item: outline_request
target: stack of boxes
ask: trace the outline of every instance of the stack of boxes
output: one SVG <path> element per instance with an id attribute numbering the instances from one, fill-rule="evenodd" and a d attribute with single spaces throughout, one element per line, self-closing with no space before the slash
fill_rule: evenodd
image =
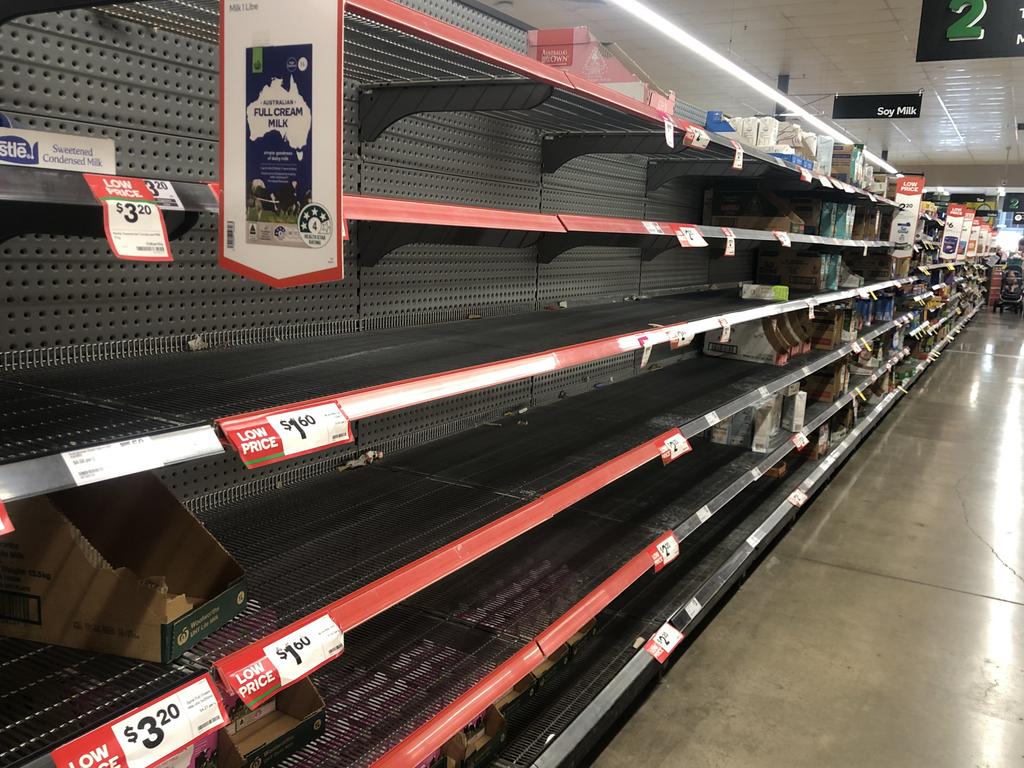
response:
<path id="1" fill-rule="evenodd" d="M 791 290 L 812 292 L 838 290 L 841 259 L 840 254 L 795 254 L 791 252 L 783 251 L 778 253 L 762 254 L 758 260 L 757 283 L 786 284 Z"/>

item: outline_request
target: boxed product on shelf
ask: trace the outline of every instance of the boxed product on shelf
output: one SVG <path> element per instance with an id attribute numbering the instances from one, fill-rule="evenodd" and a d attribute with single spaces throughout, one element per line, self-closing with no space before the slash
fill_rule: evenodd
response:
<path id="1" fill-rule="evenodd" d="M 810 442 L 806 449 L 806 454 L 809 459 L 816 460 L 824 457 L 828 452 L 830 445 L 830 433 L 827 421 L 817 429 L 810 437 Z"/>
<path id="2" fill-rule="evenodd" d="M 805 222 L 794 212 L 789 202 L 772 192 L 765 192 L 738 190 L 709 190 L 705 194 L 704 222 L 712 225 L 745 229 L 776 230 L 798 233 L 803 231 Z"/>
<path id="3" fill-rule="evenodd" d="M 737 446 L 746 446 L 750 444 L 753 425 L 753 408 L 747 408 L 728 418 L 722 420 L 711 429 L 711 442 L 722 445 Z"/>
<path id="4" fill-rule="evenodd" d="M 775 118 L 771 116 L 762 116 L 758 120 L 757 147 L 766 147 L 777 144 L 780 125 L 779 121 Z"/>
<path id="5" fill-rule="evenodd" d="M 804 313 L 796 312 L 790 312 L 776 317 L 779 334 L 789 347 L 789 356 L 793 357 L 810 352 L 811 346 L 810 337 L 811 333 L 809 320 L 805 322 Z"/>
<path id="6" fill-rule="evenodd" d="M 771 450 L 774 436 L 778 434 L 781 426 L 783 396 L 780 392 L 771 396 L 754 406 L 753 411 L 753 432 L 751 442 L 751 451 L 758 453 L 766 453 Z"/>
<path id="7" fill-rule="evenodd" d="M 811 323 L 811 342 L 814 349 L 823 350 L 833 350 L 842 343 L 842 333 L 846 312 L 843 308 L 839 307 L 817 308 L 814 320 Z"/>
<path id="8" fill-rule="evenodd" d="M 727 120 L 737 134 L 737 140 L 741 143 L 753 147 L 758 146 L 758 138 L 759 120 L 755 117 L 734 117 Z"/>
<path id="9" fill-rule="evenodd" d="M 785 461 L 781 461 L 765 472 L 765 476 L 778 479 L 779 478 L 785 477 L 788 472 L 788 463 Z"/>
<path id="10" fill-rule="evenodd" d="M 851 206 L 854 210 L 854 223 L 852 229 L 852 239 L 877 241 L 881 239 L 882 214 L 880 209 L 873 209 L 866 207 Z"/>
<path id="11" fill-rule="evenodd" d="M 817 150 L 815 158 L 815 171 L 828 176 L 832 176 L 832 159 L 835 141 L 832 137 L 819 135 L 817 141 Z"/>
<path id="12" fill-rule="evenodd" d="M 741 298 L 752 300 L 777 301 L 787 301 L 789 298 L 789 287 L 785 285 L 762 285 L 750 283 L 744 283 L 741 287 Z"/>
<path id="13" fill-rule="evenodd" d="M 807 397 L 807 393 L 803 391 L 799 391 L 793 394 L 789 394 L 784 396 L 782 408 L 782 427 L 786 430 L 792 432 L 797 432 L 803 428 L 805 415 Z"/>
<path id="14" fill-rule="evenodd" d="M 217 767 L 222 768 L 267 768 L 280 762 L 304 747 L 323 733 L 325 704 L 311 679 L 305 678 L 285 689 L 255 709 L 249 710 L 243 702 L 220 688 L 231 720 L 219 734 Z"/>
<path id="15" fill-rule="evenodd" d="M 569 71 L 593 82 L 600 83 L 642 102 L 654 105 L 661 103 L 674 108 L 675 94 L 657 86 L 649 75 L 619 45 L 603 43 L 593 36 L 586 25 L 566 28 L 530 30 L 528 34 L 528 55 L 544 64 Z"/>
<path id="16" fill-rule="evenodd" d="M 849 254 L 844 257 L 844 263 L 850 270 L 863 278 L 868 282 L 879 282 L 892 279 L 895 273 L 897 258 L 887 253 L 879 254 L 870 253 L 866 255 L 858 254 Z"/>
<path id="17" fill-rule="evenodd" d="M 832 177 L 848 183 L 855 183 L 863 174 L 863 144 L 840 144 L 836 143 L 833 147 L 832 156 Z"/>
<path id="18" fill-rule="evenodd" d="M 759 256 L 757 278 L 760 283 L 778 283 L 785 284 L 798 291 L 813 291 L 836 290 L 838 286 L 839 268 L 841 258 L 839 254 L 796 254 L 781 252 L 773 254 L 763 254 Z"/>
<path id="19" fill-rule="evenodd" d="M 820 229 L 823 210 L 823 204 L 821 200 L 813 197 L 794 197 L 789 200 L 792 207 L 793 212 L 803 220 L 805 227 L 805 234 L 809 234 L 816 235 L 820 234 Z"/>
<path id="20" fill-rule="evenodd" d="M 844 407 L 829 420 L 830 441 L 830 445 L 834 446 L 846 438 L 855 423 L 856 415 L 853 408 L 848 407 Z"/>
<path id="21" fill-rule="evenodd" d="M 847 204 L 837 203 L 835 209 L 833 235 L 832 236 L 838 239 L 853 239 L 853 228 L 856 210 L 856 206 Z"/>
<path id="22" fill-rule="evenodd" d="M 706 333 L 703 350 L 706 355 L 783 366 L 788 362 L 790 349 L 783 339 L 777 327 L 776 318 L 766 318 L 759 322 L 755 321 L 740 324 L 729 328 L 730 339 L 725 342 L 721 341 L 724 331 L 710 331 Z"/>
<path id="23" fill-rule="evenodd" d="M 849 363 L 844 359 L 816 372 L 805 378 L 803 385 L 809 399 L 815 401 L 828 403 L 832 402 L 847 390 L 849 382 Z"/>
<path id="24" fill-rule="evenodd" d="M 239 614 L 245 602 L 244 572 L 239 564 L 153 474 L 141 473 L 7 503 L 15 530 L 3 538 L 0 558 L 8 604 L 0 619 L 0 635 L 157 662 L 170 662 Z"/>

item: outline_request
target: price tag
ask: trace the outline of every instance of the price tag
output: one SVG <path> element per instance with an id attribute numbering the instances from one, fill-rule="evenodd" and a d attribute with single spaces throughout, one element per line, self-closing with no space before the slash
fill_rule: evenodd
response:
<path id="1" fill-rule="evenodd" d="M 172 182 L 166 180 L 148 179 L 144 179 L 144 184 L 149 191 L 155 203 L 161 208 L 177 210 L 184 210 L 184 207 L 174 187 Z"/>
<path id="2" fill-rule="evenodd" d="M 354 436 L 348 420 L 337 403 L 330 401 L 285 411 L 275 411 L 238 419 L 222 419 L 217 422 L 225 436 L 238 452 L 243 462 L 250 468 L 321 450 L 327 447 L 354 442 Z"/>
<path id="3" fill-rule="evenodd" d="M 925 275 L 929 275 L 930 271 L 927 267 L 923 266 L 919 266 L 918 269 L 921 273 Z"/>
<path id="4" fill-rule="evenodd" d="M 724 252 L 724 256 L 729 257 L 735 256 L 736 252 L 736 238 L 732 229 L 727 227 L 723 227 L 722 231 L 726 238 L 726 243 Z"/>
<path id="5" fill-rule="evenodd" d="M 778 241 L 783 247 L 787 248 L 791 248 L 791 239 L 789 233 L 784 232 L 780 230 L 776 230 L 772 233 Z"/>
<path id="6" fill-rule="evenodd" d="M 640 367 L 642 368 L 646 368 L 649 362 L 653 349 L 653 345 L 645 345 L 641 360 Z"/>
<path id="7" fill-rule="evenodd" d="M 866 397 L 861 389 L 856 389 L 855 393 L 861 400 L 866 402 L 867 398 Z"/>
<path id="8" fill-rule="evenodd" d="M 722 317 L 718 319 L 719 326 L 720 324 L 722 330 L 721 330 L 719 342 L 725 344 L 729 343 L 731 336 L 731 327 L 729 322 L 726 318 Z"/>
<path id="9" fill-rule="evenodd" d="M 683 634 L 666 622 L 650 639 L 643 648 L 662 665 L 666 661 L 674 650 L 684 638 Z"/>
<path id="10" fill-rule="evenodd" d="M 806 303 L 808 310 L 808 315 L 809 319 L 814 320 L 815 318 L 815 303 L 811 301 L 807 301 Z"/>
<path id="11" fill-rule="evenodd" d="M 817 177 L 819 181 L 823 187 L 832 189 L 835 188 L 834 185 L 827 175 L 822 174 Z"/>
<path id="12" fill-rule="evenodd" d="M 753 480 L 756 481 L 760 479 L 763 475 L 763 470 L 759 467 L 755 467 L 749 471 L 751 475 Z"/>
<path id="13" fill-rule="evenodd" d="M 707 505 L 706 505 L 697 511 L 696 515 L 698 519 L 701 524 L 705 523 L 712 515 L 712 513 Z"/>
<path id="14" fill-rule="evenodd" d="M 801 166 L 799 169 L 800 176 L 802 181 L 808 184 L 812 184 L 813 180 L 813 176 L 809 170 Z"/>
<path id="15" fill-rule="evenodd" d="M 698 149 L 704 149 L 710 144 L 710 137 L 705 131 L 698 127 L 694 126 L 688 126 L 684 135 L 684 144 Z"/>
<path id="16" fill-rule="evenodd" d="M 868 254 L 868 243 L 864 241 L 862 256 L 867 258 Z"/>
<path id="17" fill-rule="evenodd" d="M 756 549 L 757 547 L 763 539 L 763 533 L 758 530 L 748 536 L 746 542 L 751 548 Z"/>
<path id="18" fill-rule="evenodd" d="M 162 457 L 151 438 L 147 436 L 88 448 L 65 452 L 61 456 L 76 485 L 82 485 L 153 469 L 164 465 Z"/>
<path id="19" fill-rule="evenodd" d="M 854 354 L 858 355 L 861 353 L 862 349 L 859 343 L 858 342 L 854 342 L 851 347 Z"/>
<path id="20" fill-rule="evenodd" d="M 735 140 L 730 140 L 732 145 L 734 148 L 734 158 L 732 164 L 732 168 L 735 170 L 742 170 L 744 162 L 744 152 L 741 144 Z"/>
<path id="21" fill-rule="evenodd" d="M 650 555 L 654 564 L 655 572 L 659 572 L 668 564 L 677 558 L 680 552 L 678 540 L 673 532 L 669 531 L 647 549 Z"/>
<path id="22" fill-rule="evenodd" d="M 216 731 L 227 723 L 227 714 L 208 674 L 178 688 L 153 702 L 84 735 L 53 751 L 51 755 L 55 764 L 63 768 L 147 768 L 160 763 L 210 732 Z"/>
<path id="23" fill-rule="evenodd" d="M 695 226 L 687 225 L 682 225 L 676 228 L 676 235 L 681 247 L 688 248 L 700 248 L 709 246 L 707 242 Z"/>
<path id="24" fill-rule="evenodd" d="M 661 226 L 658 222 L 642 221 L 642 224 L 649 233 L 655 235 L 662 235 L 666 234 Z"/>
<path id="25" fill-rule="evenodd" d="M 0 501 L 0 537 L 10 533 L 15 530 L 3 501 Z"/>
<path id="26" fill-rule="evenodd" d="M 109 246 L 116 257 L 123 260 L 167 262 L 172 260 L 168 237 L 163 216 L 144 180 L 135 178 L 82 174 L 98 202 L 103 206 L 105 232 Z"/>
<path id="27" fill-rule="evenodd" d="M 763 386 L 758 388 L 758 394 L 760 399 L 763 400 L 769 397 L 771 394 L 770 390 L 765 386 Z"/>
<path id="28" fill-rule="evenodd" d="M 802 432 L 795 433 L 791 439 L 797 451 L 802 451 L 810 442 L 806 435 Z"/>
<path id="29" fill-rule="evenodd" d="M 286 685 L 304 677 L 311 672 L 342 653 L 344 649 L 344 636 L 342 631 L 328 614 L 314 620 L 263 648 L 263 653 L 277 671 L 282 685 Z"/>
<path id="30" fill-rule="evenodd" d="M 671 117 L 667 115 L 662 116 L 664 127 L 664 134 L 666 145 L 670 148 L 675 148 L 675 128 L 674 123 Z"/>
<path id="31" fill-rule="evenodd" d="M 216 182 L 209 182 L 207 185 L 211 192 L 214 196 L 219 206 L 222 201 L 222 187 L 220 183 Z"/>
<path id="32" fill-rule="evenodd" d="M 791 493 L 787 500 L 792 505 L 796 507 L 802 507 L 807 502 L 808 498 L 805 492 L 798 488 Z"/>
<path id="33" fill-rule="evenodd" d="M 677 430 L 676 432 L 665 439 L 659 449 L 663 464 L 667 465 L 684 455 L 692 451 L 692 447 L 686 438 Z"/>
<path id="34" fill-rule="evenodd" d="M 867 339 L 861 339 L 861 343 L 864 349 L 865 349 L 869 352 L 873 352 L 873 347 Z"/>
<path id="35" fill-rule="evenodd" d="M 712 427 L 719 423 L 721 420 L 716 411 L 712 411 L 705 415 L 706 422 L 707 420 L 708 427 Z"/>
<path id="36" fill-rule="evenodd" d="M 687 346 L 695 339 L 693 334 L 684 333 L 678 330 L 672 330 L 667 333 L 669 341 L 670 350 L 675 350 Z"/>
<path id="37" fill-rule="evenodd" d="M 689 600 L 683 609 L 691 620 L 699 614 L 703 607 L 699 600 L 695 597 Z"/>

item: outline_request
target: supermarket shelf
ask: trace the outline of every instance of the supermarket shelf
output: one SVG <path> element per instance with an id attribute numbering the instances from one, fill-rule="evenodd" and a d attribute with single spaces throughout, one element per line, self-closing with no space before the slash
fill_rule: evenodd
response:
<path id="1" fill-rule="evenodd" d="M 666 621 L 688 637 L 709 618 L 714 608 L 754 566 L 760 555 L 799 512 L 790 500 L 792 489 L 799 488 L 809 497 L 815 494 L 903 395 L 899 389 L 879 402 L 823 461 L 804 465 L 782 481 L 776 481 L 751 515 L 747 526 L 739 525 L 703 562 L 717 561 L 717 565 L 681 573 L 673 580 L 654 581 L 606 620 L 597 641 L 566 666 L 563 672 L 545 685 L 510 721 L 508 739 L 494 763 L 502 768 L 518 765 L 546 768 L 573 764 L 592 750 L 606 732 L 648 685 L 658 677 L 662 668 L 645 650 L 634 651 L 633 640 L 638 636 L 649 637 Z M 976 309 L 958 325 L 957 331 L 972 317 Z"/>
<path id="2" fill-rule="evenodd" d="M 0 499 L 7 501 L 73 485 L 63 452 L 117 445 L 123 441 L 160 435 L 184 437 L 183 432 L 217 423 L 229 430 L 297 407 L 336 402 L 353 421 L 662 344 L 679 335 L 718 330 L 722 319 L 732 325 L 851 298 L 861 293 L 909 284 L 917 278 L 902 278 L 852 290 L 827 293 L 781 303 L 745 301 L 730 292 L 684 295 L 551 312 L 535 312 L 510 317 L 293 341 L 286 345 L 271 344 L 83 364 L 65 369 L 38 369 L 4 375 L 0 387 L 12 394 L 2 402 L 9 425 L 0 441 Z M 155 447 L 144 455 L 156 467 L 211 454 L 212 446 L 205 440 L 194 454 L 168 454 Z M 121 475 L 148 468 L 129 462 Z"/>
<path id="3" fill-rule="evenodd" d="M 543 629 L 516 653 L 412 734 L 375 764 L 379 768 L 397 768 L 401 766 L 417 765 L 426 760 L 486 708 L 507 693 L 513 685 L 531 672 L 545 659 L 551 659 L 573 635 L 578 632 L 642 577 L 657 568 L 649 552 L 653 540 L 578 602 L 570 604 L 564 613 Z M 689 535 L 748 486 L 761 478 L 764 472 L 796 448 L 784 435 L 779 442 L 783 444 L 767 456 L 756 456 L 751 466 L 699 509 L 693 508 L 690 516 L 675 525 L 685 525 Z M 813 419 L 816 426 L 828 419 L 861 390 L 877 379 L 880 373 L 866 381 Z M 475 584 L 490 583 L 496 577 L 492 574 L 466 574 L 464 580 Z M 902 352 L 892 358 L 884 370 L 888 370 L 906 354 Z M 759 541 L 750 537 L 748 544 L 755 549 Z M 464 604 L 464 599 L 455 599 L 458 605 Z M 673 529 L 672 535 L 678 539 L 678 533 Z"/>
<path id="4" fill-rule="evenodd" d="M 552 518 L 559 505 L 598 510 L 600 502 L 593 492 L 618 478 L 610 474 L 552 502 L 551 489 L 567 489 L 589 470 L 620 456 L 624 448 L 677 423 L 688 437 L 695 437 L 716 421 L 850 352 L 849 345 L 835 351 L 809 355 L 783 369 L 711 358 L 692 359 L 529 413 L 527 426 L 508 421 L 501 428 L 483 427 L 359 471 L 325 477 L 212 511 L 206 518 L 207 527 L 247 567 L 251 609 L 192 652 L 183 676 L 201 670 L 279 626 L 319 610 L 333 597 L 338 598 L 348 639 L 344 660 L 319 674 L 353 675 L 350 665 L 376 647 L 395 611 L 380 612 L 415 593 L 401 577 L 387 579 L 413 562 L 487 526 L 533 504 Z M 682 472 L 701 499 L 685 516 L 676 509 L 636 530 L 651 538 L 701 507 L 733 494 L 759 456 L 722 474 L 706 463 L 735 458 L 736 450 L 701 444 L 694 452 L 666 467 L 647 458 L 628 481 L 654 490 Z M 145 678 L 162 667 L 66 651 L 88 672 L 103 658 L 102 688 L 89 694 L 130 708 L 154 692 Z M 46 711 L 46 720 L 26 723 L 27 733 L 53 733 L 61 743 L 102 722 L 81 714 L 77 698 L 60 692 L 69 701 Z M 530 552 L 549 536 L 528 530 L 544 521 L 527 526 L 512 551 Z M 256 521 L 286 518 L 289 524 L 268 541 Z M 21 659 L 26 645 L 0 640 L 0 659 Z M 566 527 L 580 537 L 575 513 L 543 524 L 545 529 Z M 619 529 L 612 539 L 640 546 L 645 540 Z M 865 331 L 865 338 L 880 335 L 896 327 L 896 321 Z M 44 693 L 38 690 L 23 700 L 34 707 Z M 309 569 L 316 563 L 330 564 L 326 572 L 314 575 Z M 429 589 L 416 598 L 423 607 L 433 600 Z M 604 529 L 593 519 L 585 527 L 593 533 Z M 460 580 L 481 585 L 493 582 L 464 576 Z M 622 496 L 619 508 L 628 512 L 633 506 Z M 465 567 L 473 566 L 469 550 L 464 548 Z M 119 714 L 106 706 L 103 721 Z M 502 557 L 506 547 L 483 558 Z M 423 586 L 444 576 L 439 570 Z M 504 659 L 513 649 L 500 646 Z M 164 679 L 171 688 L 180 678 Z"/>

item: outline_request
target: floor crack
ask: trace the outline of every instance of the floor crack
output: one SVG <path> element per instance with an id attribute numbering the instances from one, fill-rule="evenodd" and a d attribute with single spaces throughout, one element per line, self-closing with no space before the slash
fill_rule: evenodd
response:
<path id="1" fill-rule="evenodd" d="M 957 496 L 960 501 L 963 519 L 968 530 L 982 543 L 989 549 L 993 556 L 1024 585 L 1024 577 L 1000 556 L 996 549 L 975 529 L 970 520 L 968 510 L 967 502 L 960 487 L 964 478 L 960 477 L 954 485 L 954 489 Z"/>

